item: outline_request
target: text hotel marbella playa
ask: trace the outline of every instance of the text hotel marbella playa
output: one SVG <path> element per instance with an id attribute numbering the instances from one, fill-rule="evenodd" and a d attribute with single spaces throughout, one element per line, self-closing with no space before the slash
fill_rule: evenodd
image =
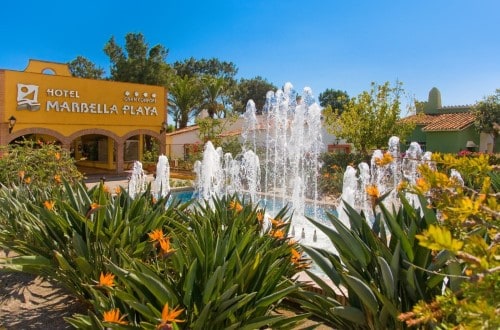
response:
<path id="1" fill-rule="evenodd" d="M 143 152 L 154 144 L 158 146 L 160 154 L 165 154 L 165 124 L 167 120 L 166 101 L 166 91 L 164 87 L 78 78 L 72 77 L 67 64 L 30 60 L 24 72 L 0 69 L 0 147 L 24 138 L 36 141 L 57 143 L 70 152 L 80 166 L 94 167 L 122 172 L 135 160 L 142 160 Z"/>

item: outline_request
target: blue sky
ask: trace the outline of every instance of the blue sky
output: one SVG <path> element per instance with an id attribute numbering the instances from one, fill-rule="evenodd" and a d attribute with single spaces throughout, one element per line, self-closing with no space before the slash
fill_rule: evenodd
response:
<path id="1" fill-rule="evenodd" d="M 472 104 L 500 88 L 500 0 L 422 0 L 418 1 L 392 0 L 367 1 L 349 0 L 296 1 L 258 0 L 196 1 L 192 0 L 136 1 L 35 1 L 7 1 L 1 5 L 0 34 L 0 69 L 24 70 L 30 58 L 58 62 L 68 62 L 81 55 L 109 72 L 110 63 L 102 48 L 112 36 L 123 47 L 126 33 L 142 33 L 150 47 L 159 43 L 169 49 L 168 63 L 189 58 L 216 58 L 234 63 L 238 69 L 238 78 L 252 78 L 259 75 L 279 87 L 290 81 L 299 93 L 306 87 L 311 87 L 315 97 L 328 88 L 344 90 L 352 97 L 370 88 L 370 82 L 379 83 L 401 81 L 408 95 L 419 100 L 427 100 L 429 90 L 436 86 L 441 92 L 443 105 Z"/>

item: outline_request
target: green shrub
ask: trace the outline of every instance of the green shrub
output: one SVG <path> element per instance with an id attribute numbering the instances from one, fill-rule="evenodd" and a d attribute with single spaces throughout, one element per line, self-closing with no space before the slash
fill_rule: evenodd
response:
<path id="1" fill-rule="evenodd" d="M 68 151 L 63 149 L 59 146 L 51 143 L 39 143 L 27 140 L 18 142 L 9 145 L 0 149 L 0 169 L 0 183 L 6 186 L 18 185 L 23 185 L 31 187 L 34 189 L 38 187 L 48 191 L 61 185 L 62 181 L 64 180 L 73 184 L 82 180 L 82 175 L 77 169 L 73 158 L 71 158 Z"/>

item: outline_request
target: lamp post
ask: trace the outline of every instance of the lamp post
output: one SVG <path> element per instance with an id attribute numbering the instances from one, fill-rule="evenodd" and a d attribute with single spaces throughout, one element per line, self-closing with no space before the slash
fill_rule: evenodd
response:
<path id="1" fill-rule="evenodd" d="M 168 125 L 165 121 L 164 123 L 163 121 L 162 126 L 160 130 L 160 133 L 164 133 L 167 132 L 168 126 Z"/>
<path id="2" fill-rule="evenodd" d="M 17 119 L 13 116 L 12 115 L 9 119 L 9 133 L 10 135 L 16 123 Z"/>

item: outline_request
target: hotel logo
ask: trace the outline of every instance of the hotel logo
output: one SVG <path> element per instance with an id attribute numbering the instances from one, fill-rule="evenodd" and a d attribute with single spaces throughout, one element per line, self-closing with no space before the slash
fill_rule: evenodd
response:
<path id="1" fill-rule="evenodd" d="M 40 110 L 40 103 L 38 103 L 38 96 L 39 86 L 35 85 L 29 85 L 17 83 L 17 110 L 26 110 L 35 111 Z"/>

